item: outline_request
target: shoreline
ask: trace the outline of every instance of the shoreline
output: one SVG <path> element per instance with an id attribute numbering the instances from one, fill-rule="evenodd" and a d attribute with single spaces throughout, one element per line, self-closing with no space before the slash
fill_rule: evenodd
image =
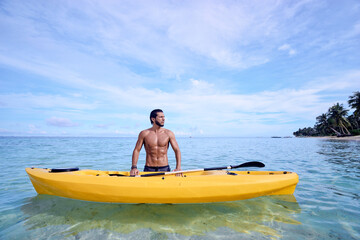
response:
<path id="1" fill-rule="evenodd" d="M 360 135 L 355 136 L 342 137 L 330 136 L 318 136 L 298 137 L 301 138 L 315 138 L 319 139 L 334 140 L 349 140 L 360 141 Z"/>

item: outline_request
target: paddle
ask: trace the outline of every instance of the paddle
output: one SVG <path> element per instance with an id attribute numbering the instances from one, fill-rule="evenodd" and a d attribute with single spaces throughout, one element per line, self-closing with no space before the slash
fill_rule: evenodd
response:
<path id="1" fill-rule="evenodd" d="M 251 161 L 253 162 L 247 162 L 239 165 L 233 166 L 232 165 L 224 167 L 216 167 L 200 169 L 186 170 L 180 171 L 166 172 L 152 173 L 150 174 L 136 175 L 136 177 L 147 177 L 154 176 L 167 175 L 171 175 L 183 173 L 197 172 L 202 171 L 220 170 L 227 169 L 243 168 L 248 167 L 265 167 L 265 165 L 263 163 L 255 161 Z"/>

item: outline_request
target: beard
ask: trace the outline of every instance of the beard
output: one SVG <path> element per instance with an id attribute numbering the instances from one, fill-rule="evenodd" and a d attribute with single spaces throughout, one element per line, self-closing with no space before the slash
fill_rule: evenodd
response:
<path id="1" fill-rule="evenodd" d="M 155 121 L 156 125 L 160 127 L 163 127 L 164 125 L 165 124 L 160 124 L 156 119 Z"/>

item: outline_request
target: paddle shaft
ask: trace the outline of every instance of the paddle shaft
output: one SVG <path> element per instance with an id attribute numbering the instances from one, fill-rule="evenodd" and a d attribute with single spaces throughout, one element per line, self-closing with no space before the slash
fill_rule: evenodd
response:
<path id="1" fill-rule="evenodd" d="M 265 166 L 263 163 L 255 161 L 251 161 L 253 162 L 247 162 L 239 165 L 233 166 L 232 165 L 224 167 L 216 167 L 200 169 L 187 170 L 168 172 L 150 173 L 151 174 L 136 175 L 136 177 L 148 177 L 152 176 L 171 175 L 185 173 L 195 172 L 204 171 L 221 170 L 226 169 L 230 169 L 248 167 L 263 167 Z"/>

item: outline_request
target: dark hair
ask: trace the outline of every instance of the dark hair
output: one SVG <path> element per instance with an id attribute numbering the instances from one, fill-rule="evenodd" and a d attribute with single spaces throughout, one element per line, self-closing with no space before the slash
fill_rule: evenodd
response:
<path id="1" fill-rule="evenodd" d="M 156 118 L 157 117 L 157 113 L 160 112 L 164 112 L 160 109 L 157 109 L 153 110 L 150 114 L 150 121 L 152 125 L 153 123 L 151 119 L 152 118 Z"/>

